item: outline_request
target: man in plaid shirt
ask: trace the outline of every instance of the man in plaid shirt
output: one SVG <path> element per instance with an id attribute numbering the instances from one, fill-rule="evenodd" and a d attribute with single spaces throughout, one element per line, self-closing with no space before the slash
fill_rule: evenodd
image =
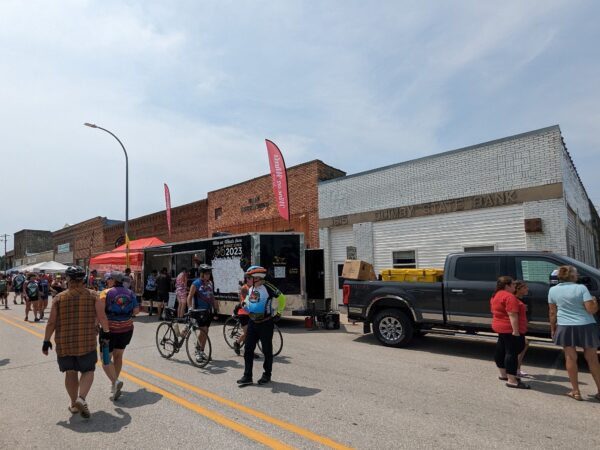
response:
<path id="1" fill-rule="evenodd" d="M 65 386 L 71 401 L 69 411 L 74 414 L 78 412 L 86 419 L 90 417 L 90 412 L 86 401 L 86 397 L 91 388 L 94 378 L 94 372 L 97 359 L 96 341 L 97 329 L 97 321 L 101 326 L 100 339 L 108 342 L 110 336 L 108 321 L 104 310 L 104 306 L 96 292 L 86 288 L 84 284 L 85 271 L 81 267 L 73 266 L 66 269 L 68 289 L 57 295 L 53 300 L 49 319 L 46 328 L 42 351 L 46 356 L 52 347 L 50 339 L 55 333 L 55 339 L 57 359 L 60 371 L 65 373 Z"/>

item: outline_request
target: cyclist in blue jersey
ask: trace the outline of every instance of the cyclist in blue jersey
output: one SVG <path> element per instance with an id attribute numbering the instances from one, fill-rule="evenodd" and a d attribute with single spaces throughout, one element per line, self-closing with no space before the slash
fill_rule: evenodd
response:
<path id="1" fill-rule="evenodd" d="M 273 296 L 265 285 L 266 269 L 259 266 L 251 266 L 245 273 L 253 277 L 253 284 L 244 303 L 244 308 L 250 317 L 245 344 L 246 348 L 244 355 L 245 368 L 243 377 L 236 382 L 242 387 L 253 384 L 253 372 L 254 351 L 259 340 L 262 346 L 262 350 L 265 358 L 263 365 L 264 373 L 258 381 L 260 385 L 270 383 L 272 374 L 273 352 L 272 343 L 274 328 L 274 321 L 280 317 L 285 307 L 285 296 L 279 292 L 277 309 L 274 314 L 272 302 Z"/>
<path id="2" fill-rule="evenodd" d="M 123 287 L 124 274 L 120 272 L 112 272 L 105 277 L 109 288 L 102 291 L 99 297 L 100 301 L 103 305 L 108 320 L 109 330 L 109 348 L 111 363 L 103 366 L 104 371 L 112 383 L 110 400 L 117 400 L 120 396 L 123 383 L 119 378 L 123 361 L 124 350 L 130 342 L 132 338 L 134 329 L 133 317 L 139 313 L 139 305 L 135 295 L 130 289 Z"/>
<path id="3" fill-rule="evenodd" d="M 208 358 L 204 351 L 209 329 L 213 316 L 218 313 L 218 306 L 214 296 L 214 288 L 212 280 L 212 267 L 203 264 L 198 267 L 199 277 L 191 284 L 187 299 L 187 305 L 191 312 L 191 316 L 195 319 L 203 333 L 199 337 L 196 347 L 196 358 L 198 362 L 202 362 L 203 360 Z"/>

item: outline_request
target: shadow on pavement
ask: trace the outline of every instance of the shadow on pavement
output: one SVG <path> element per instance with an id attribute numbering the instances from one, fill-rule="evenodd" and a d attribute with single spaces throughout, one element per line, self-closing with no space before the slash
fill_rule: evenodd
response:
<path id="1" fill-rule="evenodd" d="M 9 358 L 5 358 L 5 359 L 0 360 L 0 367 L 7 365 L 10 363 L 10 359 Z"/>
<path id="2" fill-rule="evenodd" d="M 235 360 L 219 360 L 211 356 L 211 360 L 208 365 L 203 368 L 197 369 L 206 373 L 215 374 L 219 374 L 226 373 L 228 368 L 232 368 L 236 369 L 243 368 L 243 364 Z M 186 359 L 176 359 L 172 358 L 168 360 L 180 364 L 189 365 L 190 367 L 194 367 L 189 360 L 184 352 L 183 354 Z"/>
<path id="3" fill-rule="evenodd" d="M 433 353 L 443 355 L 470 358 L 493 361 L 496 342 L 495 338 L 479 337 L 462 337 L 435 335 L 431 334 L 423 337 L 415 337 L 407 347 L 396 349 L 390 348 L 391 351 L 405 351 Z M 530 367 L 564 369 L 564 358 L 559 348 L 532 345 L 527 352 L 523 363 L 525 367 Z M 355 338 L 354 342 L 383 347 L 372 333 Z"/>
<path id="4" fill-rule="evenodd" d="M 115 411 L 118 415 L 112 415 L 105 411 L 98 411 L 92 412 L 90 419 L 83 419 L 77 414 L 73 415 L 68 421 L 61 421 L 56 424 L 60 426 L 78 433 L 116 433 L 131 423 L 131 415 L 127 413 L 120 408 L 116 408 Z M 65 407 L 65 413 L 70 414 L 66 409 Z"/>
<path id="5" fill-rule="evenodd" d="M 217 360 L 213 359 L 207 366 L 201 369 L 204 373 L 215 374 L 219 374 L 226 373 L 228 368 L 239 369 L 243 369 L 243 364 L 235 360 Z"/>
<path id="6" fill-rule="evenodd" d="M 313 396 L 321 392 L 321 389 L 305 387 L 287 383 L 273 381 L 269 384 L 260 386 L 261 385 L 257 385 L 258 387 L 267 389 L 271 389 L 272 393 L 286 393 L 292 396 L 304 397 Z"/>
<path id="7" fill-rule="evenodd" d="M 121 397 L 117 400 L 115 404 L 122 408 L 136 408 L 140 407 L 154 404 L 160 401 L 163 396 L 159 394 L 149 391 L 144 388 L 141 388 L 134 392 L 129 392 L 125 390 L 122 391 Z"/>

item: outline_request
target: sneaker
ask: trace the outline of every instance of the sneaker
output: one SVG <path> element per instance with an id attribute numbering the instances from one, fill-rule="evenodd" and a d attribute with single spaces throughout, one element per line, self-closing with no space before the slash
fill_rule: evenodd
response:
<path id="1" fill-rule="evenodd" d="M 117 380 L 114 385 L 111 386 L 111 393 L 110 400 L 116 401 L 121 395 L 121 390 L 123 386 L 123 382 L 119 380 Z"/>
<path id="2" fill-rule="evenodd" d="M 37 317 L 34 319 L 34 322 L 39 322 L 41 319 Z"/>
<path id="3" fill-rule="evenodd" d="M 69 405 L 68 409 L 71 414 L 77 414 L 79 411 L 77 407 L 75 406 L 71 406 Z"/>
<path id="4" fill-rule="evenodd" d="M 254 384 L 251 377 L 243 376 L 241 379 L 237 380 L 237 384 L 241 387 Z"/>
<path id="5" fill-rule="evenodd" d="M 75 406 L 83 418 L 88 419 L 90 418 L 90 412 L 87 403 L 83 398 L 79 397 L 78 397 L 75 403 Z"/>
<path id="6" fill-rule="evenodd" d="M 234 342 L 234 351 L 238 357 L 241 353 L 241 345 L 237 342 L 238 341 Z"/>
<path id="7" fill-rule="evenodd" d="M 258 384 L 261 385 L 263 385 L 271 382 L 271 377 L 266 375 L 267 374 L 263 374 L 259 380 L 258 379 Z"/>
<path id="8" fill-rule="evenodd" d="M 195 355 L 196 360 L 198 363 L 202 363 L 210 358 L 202 351 L 200 350 L 196 350 Z"/>

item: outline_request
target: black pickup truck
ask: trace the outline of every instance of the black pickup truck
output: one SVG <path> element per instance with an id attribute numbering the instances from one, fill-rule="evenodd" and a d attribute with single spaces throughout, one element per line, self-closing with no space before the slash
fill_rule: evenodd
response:
<path id="1" fill-rule="evenodd" d="M 382 345 L 400 347 L 406 345 L 415 334 L 424 334 L 430 331 L 464 331 L 471 333 L 491 331 L 490 297 L 494 294 L 497 277 L 504 275 L 526 281 L 529 287 L 529 293 L 523 300 L 528 306 L 529 336 L 550 337 L 547 297 L 551 272 L 562 265 L 572 265 L 578 269 L 581 283 L 586 284 L 592 295 L 599 299 L 600 289 L 600 271 L 576 260 L 556 254 L 544 252 L 500 252 L 451 254 L 446 258 L 443 282 L 344 281 L 343 300 L 348 309 L 348 320 L 364 322 L 364 333 L 370 332 L 372 323 L 374 333 Z"/>

